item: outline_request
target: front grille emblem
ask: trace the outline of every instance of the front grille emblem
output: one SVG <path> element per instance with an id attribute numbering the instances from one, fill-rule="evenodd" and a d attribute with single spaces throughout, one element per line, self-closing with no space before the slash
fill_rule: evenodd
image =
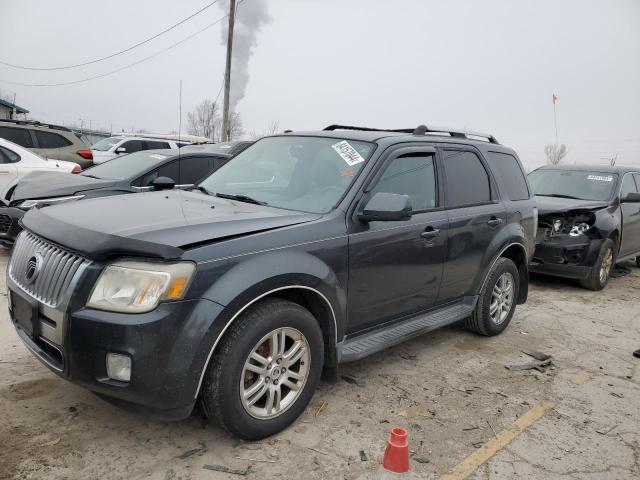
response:
<path id="1" fill-rule="evenodd" d="M 42 255 L 39 253 L 37 253 L 28 260 L 25 270 L 25 279 L 28 284 L 34 283 L 38 276 L 42 267 L 43 259 Z"/>

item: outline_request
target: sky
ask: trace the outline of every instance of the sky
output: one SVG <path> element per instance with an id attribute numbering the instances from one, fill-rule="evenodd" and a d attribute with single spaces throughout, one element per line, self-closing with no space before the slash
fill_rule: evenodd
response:
<path id="1" fill-rule="evenodd" d="M 269 19 L 255 31 L 256 42 L 247 66 L 248 84 L 237 106 L 247 132 L 263 132 L 276 120 L 280 129 L 308 130 L 336 123 L 385 128 L 409 128 L 421 124 L 464 128 L 494 134 L 500 142 L 515 149 L 528 170 L 545 163 L 544 145 L 555 142 L 552 94 L 557 95 L 557 123 L 559 142 L 566 144 L 569 153 L 562 163 L 602 163 L 617 154 L 617 164 L 640 164 L 640 1 L 636 0 L 447 0 L 400 0 L 383 2 L 360 0 L 243 0 L 238 7 L 238 18 L 248 18 L 265 4 Z M 16 98 L 16 103 L 30 110 L 32 117 L 45 121 L 127 131 L 139 128 L 159 133 L 177 130 L 180 124 L 179 84 L 182 80 L 182 127 L 186 128 L 186 114 L 205 98 L 222 100 L 221 90 L 225 60 L 221 22 L 149 60 L 105 77 L 73 85 L 49 87 L 28 87 L 8 83 L 52 84 L 73 81 L 107 73 L 157 53 L 224 17 L 222 0 L 175 29 L 123 55 L 80 68 L 52 71 L 25 71 L 0 64 L 0 94 Z M 35 67 L 50 67 L 81 63 L 115 53 L 160 32 L 208 4 L 212 0 L 150 0 L 122 1 L 66 0 L 62 3 L 43 0 L 0 0 L 0 61 Z"/>

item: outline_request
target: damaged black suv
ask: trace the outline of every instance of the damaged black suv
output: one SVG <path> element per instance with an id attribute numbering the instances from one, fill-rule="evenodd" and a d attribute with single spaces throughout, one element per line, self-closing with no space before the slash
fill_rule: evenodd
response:
<path id="1" fill-rule="evenodd" d="M 536 249 L 530 264 L 530 271 L 569 278 L 578 279 L 583 287 L 598 291 L 605 287 L 616 262 L 634 258 L 640 267 L 640 169 L 631 167 L 585 166 L 546 166 L 531 172 L 528 178 L 535 194 L 538 207 L 539 219 L 536 241 Z"/>
<path id="2" fill-rule="evenodd" d="M 259 140 L 190 191 L 170 190 L 94 199 L 29 210 L 22 220 L 24 230 L 18 238 L 7 270 L 11 318 L 21 339 L 35 355 L 59 375 L 122 405 L 136 405 L 175 420 L 188 416 L 197 402 L 230 433 L 248 440 L 263 438 L 286 427 L 303 411 L 310 400 L 322 371 L 335 379 L 338 364 L 359 359 L 410 338 L 457 321 L 465 321 L 468 328 L 482 335 L 498 335 L 510 322 L 516 305 L 527 300 L 528 260 L 534 249 L 535 203 L 515 152 L 499 144 L 493 136 L 420 126 L 415 129 L 389 131 L 333 125 L 320 132 L 289 133 Z"/>

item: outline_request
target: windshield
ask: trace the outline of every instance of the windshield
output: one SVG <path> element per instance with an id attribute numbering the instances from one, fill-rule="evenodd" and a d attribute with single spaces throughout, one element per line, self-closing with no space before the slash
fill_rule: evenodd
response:
<path id="1" fill-rule="evenodd" d="M 375 148 L 371 143 L 331 138 L 286 136 L 265 138 L 254 144 L 200 183 L 201 187 L 211 194 L 242 195 L 270 206 L 315 213 L 325 213 L 332 209 L 347 189 Z"/>
<path id="2" fill-rule="evenodd" d="M 173 155 L 167 155 L 149 152 L 148 150 L 134 153 L 117 157 L 109 161 L 90 168 L 83 171 L 80 175 L 96 178 L 115 180 L 122 180 L 131 178 L 162 162 Z"/>
<path id="3" fill-rule="evenodd" d="M 90 149 L 97 151 L 108 151 L 119 142 L 124 139 L 120 137 L 109 137 L 111 138 L 106 138 L 99 141 L 92 145 Z"/>
<path id="4" fill-rule="evenodd" d="M 189 152 L 198 152 L 215 153 L 213 154 L 222 153 L 232 155 L 238 154 L 253 143 L 249 141 L 243 141 L 239 142 L 224 142 L 213 144 L 214 143 L 194 145 L 186 145 L 182 147 L 182 152 L 186 153 Z"/>
<path id="5" fill-rule="evenodd" d="M 556 196 L 586 200 L 605 201 L 610 199 L 612 195 L 614 186 L 617 180 L 617 174 L 592 171 L 562 170 L 543 170 L 532 171 L 527 177 L 535 195 L 546 196 Z"/>

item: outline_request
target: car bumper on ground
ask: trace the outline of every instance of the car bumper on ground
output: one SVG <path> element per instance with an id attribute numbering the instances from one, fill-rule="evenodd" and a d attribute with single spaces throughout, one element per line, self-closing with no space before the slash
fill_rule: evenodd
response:
<path id="1" fill-rule="evenodd" d="M 557 235 L 543 241 L 538 242 L 529 267 L 530 272 L 539 273 L 574 279 L 584 279 L 589 276 L 596 261 L 602 243 L 602 239 L 591 239 L 585 236 L 574 237 L 567 235 Z"/>
<path id="2" fill-rule="evenodd" d="M 136 410 L 144 410 L 157 417 L 176 420 L 187 417 L 192 411 L 201 374 L 207 359 L 209 339 L 204 338 L 212 321 L 222 313 L 223 307 L 213 302 L 202 299 L 163 303 L 154 310 L 143 314 L 126 314 L 79 308 L 70 314 L 54 315 L 49 308 L 32 298 L 8 277 L 10 317 L 20 338 L 41 361 L 61 377 L 86 388 L 119 405 Z M 127 382 L 110 379 L 107 373 L 106 358 L 108 352 L 124 355 L 131 359 L 131 379 Z M 56 322 L 64 323 L 64 333 L 55 337 L 47 333 L 57 328 Z"/>
<path id="3" fill-rule="evenodd" d="M 0 243 L 4 243 L 6 245 L 14 243 L 17 236 L 22 230 L 21 226 L 19 225 L 19 221 L 27 211 L 14 207 L 0 207 Z"/>

